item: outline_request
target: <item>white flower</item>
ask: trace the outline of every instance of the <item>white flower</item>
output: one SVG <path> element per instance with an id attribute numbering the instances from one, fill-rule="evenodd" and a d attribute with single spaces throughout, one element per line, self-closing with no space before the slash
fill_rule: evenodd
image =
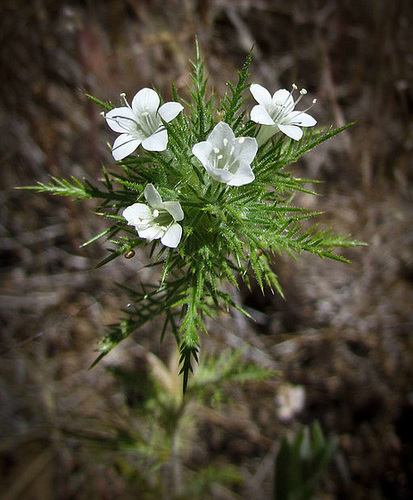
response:
<path id="1" fill-rule="evenodd" d="M 236 138 L 231 128 L 224 122 L 219 122 L 205 141 L 195 144 L 192 149 L 193 154 L 198 158 L 203 165 L 210 176 L 217 181 L 233 186 L 241 186 L 249 183 L 253 181 L 255 177 L 253 172 L 250 166 L 258 150 L 258 145 L 255 138 L 246 137 Z"/>
<path id="2" fill-rule="evenodd" d="M 182 227 L 176 222 L 183 220 L 184 216 L 180 203 L 176 201 L 169 201 L 163 202 L 158 192 L 152 184 L 148 184 L 145 188 L 144 195 L 148 205 L 140 203 L 136 203 L 126 208 L 122 214 L 129 224 L 135 227 L 140 238 L 145 238 L 150 241 L 160 238 L 163 245 L 172 248 L 176 248 L 180 241 L 182 233 Z"/>
<path id="3" fill-rule="evenodd" d="M 125 106 L 113 109 L 106 114 L 105 118 L 109 126 L 112 130 L 121 134 L 113 143 L 112 154 L 116 161 L 121 160 L 135 151 L 141 143 L 143 148 L 152 151 L 163 151 L 167 148 L 168 137 L 166 129 L 162 124 L 161 117 L 166 123 L 175 118 L 182 111 L 183 106 L 176 102 L 168 102 L 159 107 L 160 99 L 158 95 L 154 90 L 147 88 L 143 88 L 134 96 L 131 107 L 125 98 L 125 94 L 121 94 L 125 104 Z"/>
<path id="4" fill-rule="evenodd" d="M 299 127 L 309 127 L 314 126 L 317 122 L 313 117 L 305 112 L 312 107 L 302 111 L 294 111 L 295 106 L 307 92 L 304 88 L 300 90 L 300 97 L 294 102 L 293 94 L 297 87 L 293 84 L 291 92 L 285 89 L 281 89 L 275 92 L 273 96 L 263 86 L 256 84 L 251 84 L 250 90 L 258 105 L 254 106 L 251 111 L 251 120 L 265 126 L 267 139 L 280 130 L 290 138 L 297 140 L 301 139 L 303 132 Z M 317 102 L 313 99 L 313 105 Z"/>

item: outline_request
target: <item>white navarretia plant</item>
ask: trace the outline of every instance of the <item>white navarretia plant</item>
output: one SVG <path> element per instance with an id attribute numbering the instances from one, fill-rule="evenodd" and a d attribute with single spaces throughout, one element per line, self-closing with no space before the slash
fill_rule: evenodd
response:
<path id="1" fill-rule="evenodd" d="M 318 215 L 291 204 L 295 191 L 313 192 L 304 187 L 305 181 L 294 176 L 288 167 L 308 151 L 345 129 L 314 129 L 315 119 L 303 111 L 296 111 L 293 93 L 282 89 L 272 95 L 260 85 L 247 83 L 250 53 L 235 85 L 228 83 L 229 90 L 217 105 L 213 96 L 207 97 L 203 66 L 197 45 L 196 60 L 193 64 L 191 99 L 184 110 L 177 92 L 173 85 L 173 102 L 162 104 L 157 93 L 149 88 L 140 90 L 129 105 L 123 95 L 123 106 L 117 107 L 88 96 L 103 108 L 106 121 L 112 130 L 121 134 L 114 142 L 112 152 L 118 162 L 114 173 L 104 170 L 104 182 L 93 184 L 88 181 L 55 179 L 49 184 L 40 183 L 28 189 L 75 197 L 100 199 L 99 213 L 113 222 L 106 230 L 85 244 L 106 236 L 111 242 L 110 254 L 100 265 L 106 264 L 120 255 L 130 256 L 135 248 L 151 243 L 150 263 L 164 265 L 160 285 L 136 283 L 136 289 L 131 291 L 130 306 L 118 324 L 113 325 L 101 343 L 98 361 L 120 342 L 157 316 L 163 313 L 164 325 L 161 338 L 168 332 L 175 336 L 180 352 L 181 371 L 185 390 L 193 361 L 198 359 L 201 332 L 206 330 L 204 317 L 232 307 L 248 314 L 220 286 L 225 280 L 238 287 L 238 280 L 257 280 L 262 292 L 265 286 L 282 293 L 271 264 L 275 255 L 284 252 L 290 255 L 307 252 L 345 262 L 345 258 L 333 252 L 337 248 L 361 244 L 327 230 L 319 230 L 315 224 L 304 230 L 300 221 Z M 249 90 L 259 103 L 251 112 L 251 120 L 247 120 Z M 271 140 L 267 140 L 278 131 L 283 132 Z"/>

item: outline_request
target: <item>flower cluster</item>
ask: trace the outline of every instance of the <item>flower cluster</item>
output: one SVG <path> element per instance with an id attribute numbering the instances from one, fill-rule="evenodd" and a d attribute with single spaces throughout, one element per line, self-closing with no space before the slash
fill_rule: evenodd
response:
<path id="1" fill-rule="evenodd" d="M 106 123 L 118 135 L 112 145 L 112 155 L 119 164 L 115 172 L 104 169 L 103 178 L 94 183 L 87 180 L 54 178 L 50 184 L 40 183 L 27 189 L 82 199 L 99 199 L 98 214 L 112 221 L 111 225 L 85 243 L 87 245 L 103 237 L 113 245 L 99 266 L 106 264 L 118 257 L 132 258 L 136 247 L 152 241 L 149 267 L 162 266 L 159 285 L 138 280 L 129 288 L 130 306 L 124 312 L 126 316 L 111 326 L 100 345 L 100 354 L 95 364 L 123 340 L 160 315 L 164 318 L 160 338 L 168 331 L 174 336 L 179 348 L 179 362 L 185 391 L 193 362 L 197 362 L 200 349 L 200 332 L 207 332 L 206 317 L 213 317 L 218 310 L 235 309 L 247 315 L 247 311 L 222 287 L 225 283 L 237 286 L 241 280 L 248 288 L 255 280 L 264 294 L 266 287 L 282 295 L 282 289 L 272 265 L 275 255 L 286 253 L 293 256 L 308 252 L 319 257 L 348 262 L 346 258 L 336 253 L 336 249 L 358 246 L 362 244 L 332 231 L 301 222 L 318 214 L 292 204 L 295 192 L 314 193 L 303 186 L 304 181 L 287 168 L 312 149 L 351 126 L 307 131 L 305 135 L 302 128 L 315 126 L 316 120 L 307 112 L 311 107 L 301 110 L 296 108 L 308 91 L 293 85 L 291 91 L 281 89 L 272 94 L 258 83 L 248 84 L 252 51 L 248 55 L 235 84 L 228 82 L 227 90 L 218 102 L 215 95 L 208 93 L 198 44 L 191 77 L 193 84 L 187 101 L 180 100 L 177 89 L 173 86 L 173 102 L 163 102 L 157 92 L 149 88 L 140 89 L 129 104 L 124 93 L 119 108 L 91 96 L 87 96 L 102 107 Z M 257 102 L 249 110 L 244 107 L 250 93 Z M 269 140 L 276 134 L 281 134 L 277 140 Z"/>
<path id="2" fill-rule="evenodd" d="M 305 89 L 300 90 L 300 97 L 294 102 L 293 93 L 297 88 L 294 84 L 291 92 L 281 88 L 272 97 L 267 89 L 257 84 L 252 84 L 249 89 L 258 103 L 251 111 L 251 120 L 262 126 L 257 137 L 236 137 L 230 126 L 222 121 L 215 126 L 205 141 L 199 142 L 192 147 L 192 153 L 200 162 L 211 179 L 229 186 L 242 186 L 253 182 L 255 178 L 252 165 L 260 144 L 279 131 L 295 140 L 300 140 L 304 132 L 298 127 L 309 127 L 316 124 L 316 120 L 304 111 L 294 111 L 295 106 L 306 93 Z M 164 124 L 176 118 L 183 109 L 182 105 L 176 102 L 168 102 L 161 105 L 159 95 L 153 89 L 145 88 L 137 93 L 132 100 L 132 106 L 127 102 L 125 94 L 120 94 L 125 106 L 112 109 L 104 115 L 110 128 L 120 134 L 113 143 L 112 154 L 115 160 L 122 160 L 133 153 L 140 146 L 149 151 L 160 152 L 167 150 L 168 134 Z M 182 228 L 178 222 L 183 220 L 184 214 L 179 201 L 163 201 L 155 187 L 150 183 L 144 190 L 144 196 L 148 204 L 136 203 L 124 209 L 123 216 L 129 224 L 135 227 L 139 237 L 149 241 L 160 239 L 163 245 L 175 249 L 181 240 Z"/>

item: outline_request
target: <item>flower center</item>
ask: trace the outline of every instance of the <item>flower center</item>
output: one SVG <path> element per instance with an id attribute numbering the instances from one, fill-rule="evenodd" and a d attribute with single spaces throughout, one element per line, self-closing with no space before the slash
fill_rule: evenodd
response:
<path id="1" fill-rule="evenodd" d="M 152 224 L 159 226 L 163 229 L 166 229 L 170 224 L 174 222 L 174 220 L 172 216 L 167 210 L 160 209 L 153 209 L 152 212 L 153 219 L 152 220 Z"/>
<path id="2" fill-rule="evenodd" d="M 145 110 L 140 114 L 142 115 L 137 115 L 136 128 L 138 132 L 142 132 L 145 136 L 149 136 L 156 132 L 161 124 L 161 121 L 157 113 L 152 113 L 152 114 Z"/>
<path id="3" fill-rule="evenodd" d="M 233 167 L 236 166 L 237 159 L 234 155 L 235 147 L 233 141 L 229 142 L 227 138 L 223 138 L 223 146 L 220 148 L 214 146 L 211 156 L 212 156 L 211 161 L 213 168 L 233 172 Z M 239 141 L 241 142 L 242 138 Z"/>

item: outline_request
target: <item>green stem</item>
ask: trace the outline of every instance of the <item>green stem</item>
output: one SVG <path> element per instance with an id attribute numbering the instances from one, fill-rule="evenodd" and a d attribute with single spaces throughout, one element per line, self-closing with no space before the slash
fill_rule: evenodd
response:
<path id="1" fill-rule="evenodd" d="M 267 142 L 269 138 L 273 136 L 278 130 L 278 126 L 274 125 L 275 126 L 269 125 L 261 125 L 260 129 L 256 138 L 259 147 Z"/>

